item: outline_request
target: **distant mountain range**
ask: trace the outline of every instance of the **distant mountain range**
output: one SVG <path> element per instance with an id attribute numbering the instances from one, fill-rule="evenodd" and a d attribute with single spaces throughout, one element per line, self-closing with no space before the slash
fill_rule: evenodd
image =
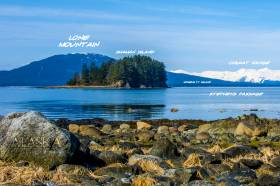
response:
<path id="1" fill-rule="evenodd" d="M 280 70 L 272 70 L 267 68 L 255 69 L 245 69 L 243 68 L 236 71 L 212 71 L 194 72 L 190 72 L 182 70 L 176 70 L 171 72 L 198 76 L 203 77 L 215 79 L 218 79 L 226 81 L 239 82 L 261 83 L 264 83 L 269 81 L 271 82 L 275 82 L 280 81 Z"/>
<path id="2" fill-rule="evenodd" d="M 65 55 L 55 55 L 45 59 L 33 62 L 27 65 L 8 71 L 0 71 L 0 86 L 48 86 L 65 85 L 68 80 L 72 77 L 75 72 L 80 72 L 83 64 L 89 64 L 93 62 L 98 66 L 105 62 L 115 59 L 99 54 L 67 54 Z M 248 69 L 250 70 L 242 69 L 236 72 L 224 71 L 225 72 L 213 71 L 207 71 L 199 73 L 187 72 L 182 70 L 178 70 L 166 73 L 168 78 L 167 85 L 171 87 L 196 86 L 280 86 L 280 71 L 265 69 L 256 70 Z"/>
<path id="3" fill-rule="evenodd" d="M 27 65 L 8 71 L 0 71 L 0 86 L 42 86 L 59 85 L 63 85 L 72 77 L 75 72 L 80 72 L 82 67 L 83 63 L 89 64 L 93 62 L 98 66 L 103 63 L 113 59 L 105 55 L 93 54 L 68 54 L 66 55 L 55 55 L 42 60 L 33 62 Z"/>

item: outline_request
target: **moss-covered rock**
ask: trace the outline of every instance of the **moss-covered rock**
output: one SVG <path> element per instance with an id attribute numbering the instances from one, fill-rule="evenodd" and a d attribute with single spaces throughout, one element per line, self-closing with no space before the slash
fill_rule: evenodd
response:
<path id="1" fill-rule="evenodd" d="M 101 131 L 94 126 L 92 125 L 80 125 L 79 130 L 79 134 L 83 136 L 93 137 L 95 138 L 99 138 L 104 134 Z"/>

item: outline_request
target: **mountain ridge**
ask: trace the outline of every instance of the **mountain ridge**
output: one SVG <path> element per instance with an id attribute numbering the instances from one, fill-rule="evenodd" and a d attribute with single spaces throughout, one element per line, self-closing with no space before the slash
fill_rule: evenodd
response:
<path id="1" fill-rule="evenodd" d="M 280 81 L 280 70 L 272 70 L 268 68 L 252 69 L 248 69 L 242 68 L 236 71 L 210 71 L 194 72 L 190 72 L 183 70 L 178 70 L 172 71 L 172 72 L 199 76 L 207 78 L 220 79 L 220 80 L 236 82 L 244 82 L 259 83 L 263 83 L 266 81 Z"/>
<path id="2" fill-rule="evenodd" d="M 114 59 L 107 56 L 98 54 L 83 54 L 77 53 L 75 54 L 64 54 L 54 55 L 44 59 L 38 61 L 34 61 L 26 65 L 7 71 L 0 71 L 0 86 L 37 86 L 60 85 L 64 85 L 70 78 L 75 72 L 81 71 L 82 65 L 83 63 L 89 64 L 95 62 L 98 67 L 103 63 Z"/>
<path id="3" fill-rule="evenodd" d="M 98 66 L 102 65 L 101 64 L 115 59 L 105 55 L 90 53 L 84 54 L 78 53 L 72 54 L 62 54 L 54 55 L 44 59 L 32 62 L 26 65 L 10 70 L 0 71 L 0 86 L 61 86 L 65 85 L 68 80 L 72 78 L 73 74 L 77 72 L 81 72 L 82 66 L 84 63 L 89 64 L 93 62 Z M 268 80 L 264 80 L 260 83 L 250 82 L 243 81 L 239 82 L 230 81 L 217 78 L 204 77 L 194 73 L 186 74 L 186 71 L 180 71 L 180 73 L 172 71 L 167 73 L 167 85 L 170 87 L 179 87 L 188 86 L 186 87 L 207 86 L 280 86 L 280 81 Z"/>

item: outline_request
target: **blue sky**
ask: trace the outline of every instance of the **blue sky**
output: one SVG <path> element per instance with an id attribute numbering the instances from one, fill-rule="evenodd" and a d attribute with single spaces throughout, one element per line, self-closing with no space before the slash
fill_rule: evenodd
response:
<path id="1" fill-rule="evenodd" d="M 129 0 L 85 0 L 81 1 L 65 0 L 34 0 L 30 1 L 20 0 L 0 0 L 0 49 L 1 53 L 0 62 L 0 70 L 10 69 L 56 54 L 82 52 L 99 53 L 118 58 L 123 56 L 115 54 L 116 50 L 128 50 L 133 49 L 154 50 L 152 57 L 164 62 L 168 70 L 181 69 L 189 71 L 218 70 L 236 70 L 245 66 L 228 65 L 229 61 L 237 60 L 262 61 L 272 61 L 268 68 L 275 69 L 280 69 L 279 55 L 280 45 L 280 1 L 274 0 L 233 0 L 165 0 L 143 0 L 139 1 Z M 89 34 L 95 40 L 102 41 L 99 48 L 75 48 L 57 48 L 59 41 L 65 41 L 72 34 Z M 260 68 L 254 66 L 251 68 Z"/>

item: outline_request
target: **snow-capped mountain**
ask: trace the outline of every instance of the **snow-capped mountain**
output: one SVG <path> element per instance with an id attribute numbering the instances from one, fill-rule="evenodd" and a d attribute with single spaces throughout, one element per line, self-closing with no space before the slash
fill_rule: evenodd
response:
<path id="1" fill-rule="evenodd" d="M 170 71 L 176 73 L 180 73 L 198 76 L 216 79 L 225 80 L 223 81 L 242 82 L 262 83 L 265 81 L 280 81 L 280 70 L 272 70 L 268 68 L 254 69 L 245 69 L 243 68 L 236 71 L 212 71 L 194 72 L 190 72 L 183 70 L 178 70 Z"/>

